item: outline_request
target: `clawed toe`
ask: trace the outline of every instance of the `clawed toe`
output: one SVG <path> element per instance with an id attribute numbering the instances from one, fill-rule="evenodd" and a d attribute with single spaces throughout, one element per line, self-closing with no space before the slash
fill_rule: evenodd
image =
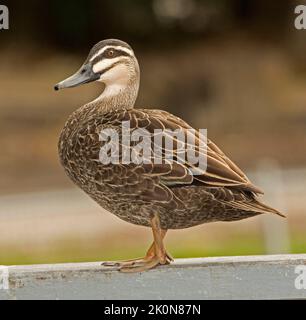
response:
<path id="1" fill-rule="evenodd" d="M 111 261 L 104 261 L 106 262 L 103 262 L 102 261 L 101 266 L 108 267 L 117 267 L 121 264 L 119 262 Z"/>
<path id="2" fill-rule="evenodd" d="M 139 259 L 134 259 L 123 261 L 106 261 L 101 263 L 101 266 L 108 267 L 116 267 L 121 268 L 127 266 L 132 266 L 142 261 L 144 259 L 141 259 L 137 258 Z"/>
<path id="3" fill-rule="evenodd" d="M 118 271 L 126 273 L 136 272 L 140 272 L 151 269 L 160 265 L 170 264 L 173 260 L 172 257 L 167 254 L 164 257 L 160 258 L 157 256 L 145 257 L 141 259 L 136 259 L 124 261 L 108 261 L 101 263 L 102 266 L 107 267 L 116 267 Z"/>
<path id="4" fill-rule="evenodd" d="M 122 266 L 119 270 L 120 272 L 127 273 L 142 272 L 153 268 L 159 265 L 160 264 L 158 259 L 156 258 L 149 260 L 145 260 L 139 261 L 139 262 L 132 265 L 130 265 Z"/>

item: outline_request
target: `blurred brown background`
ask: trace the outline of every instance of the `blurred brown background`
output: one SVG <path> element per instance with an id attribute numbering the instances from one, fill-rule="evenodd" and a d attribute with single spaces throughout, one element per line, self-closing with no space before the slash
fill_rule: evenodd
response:
<path id="1" fill-rule="evenodd" d="M 137 106 L 167 109 L 199 128 L 207 128 L 209 137 L 241 167 L 248 173 L 252 180 L 266 190 L 265 200 L 287 214 L 287 221 L 277 217 L 261 216 L 236 223 L 217 223 L 180 231 L 172 231 L 167 238 L 168 249 L 176 257 L 241 254 L 256 254 L 306 251 L 305 215 L 306 147 L 306 31 L 294 29 L 294 7 L 302 2 L 290 0 L 273 1 L 255 0 L 162 0 L 78 1 L 74 0 L 41 2 L 37 0 L 23 2 L 11 0 L 8 4 L 10 12 L 10 30 L 0 30 L 0 264 L 8 264 L 98 260 L 133 257 L 144 253 L 151 237 L 149 229 L 130 225 L 105 212 L 73 186 L 59 165 L 57 153 L 57 139 L 67 117 L 73 110 L 96 97 L 101 89 L 97 83 L 57 93 L 53 92 L 53 85 L 76 71 L 83 62 L 92 45 L 105 38 L 118 38 L 126 41 L 135 49 L 141 68 L 141 85 Z"/>

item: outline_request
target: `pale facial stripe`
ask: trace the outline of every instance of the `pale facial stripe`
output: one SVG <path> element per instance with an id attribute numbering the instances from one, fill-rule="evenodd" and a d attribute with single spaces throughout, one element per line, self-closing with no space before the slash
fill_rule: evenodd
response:
<path id="1" fill-rule="evenodd" d="M 91 57 L 89 61 L 91 62 L 92 61 L 97 57 L 103 54 L 107 49 L 111 48 L 115 50 L 120 50 L 132 56 L 134 55 L 132 50 L 129 49 L 125 47 L 121 46 L 120 46 L 108 45 L 110 46 L 106 46 L 101 49 Z"/>
<path id="2" fill-rule="evenodd" d="M 123 61 L 124 57 L 120 56 L 115 58 L 109 59 L 107 59 L 101 60 L 94 64 L 92 68 L 95 73 L 104 72 L 108 70 L 111 66 L 115 65 L 120 62 Z"/>

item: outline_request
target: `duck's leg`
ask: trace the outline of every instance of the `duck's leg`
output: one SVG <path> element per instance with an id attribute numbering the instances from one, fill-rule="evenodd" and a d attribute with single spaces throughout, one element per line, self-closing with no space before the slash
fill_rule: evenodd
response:
<path id="1" fill-rule="evenodd" d="M 160 264 L 167 264 L 173 261 L 172 257 L 167 253 L 164 247 L 163 242 L 163 238 L 165 237 L 167 230 L 161 229 L 159 219 L 157 215 L 151 220 L 151 223 L 154 240 L 152 244 L 148 250 L 146 256 L 142 258 L 134 259 L 123 261 L 105 262 L 101 264 L 104 266 L 113 266 L 118 267 L 120 271 L 125 272 L 139 272 L 150 269 Z"/>

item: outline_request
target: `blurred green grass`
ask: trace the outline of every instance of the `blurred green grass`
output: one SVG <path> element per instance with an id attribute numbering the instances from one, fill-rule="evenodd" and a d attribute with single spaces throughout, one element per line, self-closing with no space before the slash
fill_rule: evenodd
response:
<path id="1" fill-rule="evenodd" d="M 129 259 L 143 256 L 145 254 L 147 247 L 145 243 L 131 246 L 131 247 L 117 243 L 109 245 L 105 249 L 105 243 L 101 245 L 101 250 L 99 250 L 96 243 L 93 247 L 87 247 L 75 241 L 70 241 L 60 245 L 55 245 L 52 250 L 42 251 L 36 251 L 28 252 L 24 250 L 19 250 L 1 249 L 0 264 L 5 265 L 36 264 L 59 263 L 84 262 L 95 261 L 120 260 Z M 263 239 L 256 237 L 239 237 L 234 239 L 223 242 L 215 242 L 208 245 L 191 242 L 185 243 L 179 246 L 173 243 L 165 246 L 174 258 L 185 258 L 202 257 L 248 255 L 258 255 L 265 254 L 265 249 Z M 306 253 L 306 240 L 302 235 L 291 238 L 291 253 Z"/>

